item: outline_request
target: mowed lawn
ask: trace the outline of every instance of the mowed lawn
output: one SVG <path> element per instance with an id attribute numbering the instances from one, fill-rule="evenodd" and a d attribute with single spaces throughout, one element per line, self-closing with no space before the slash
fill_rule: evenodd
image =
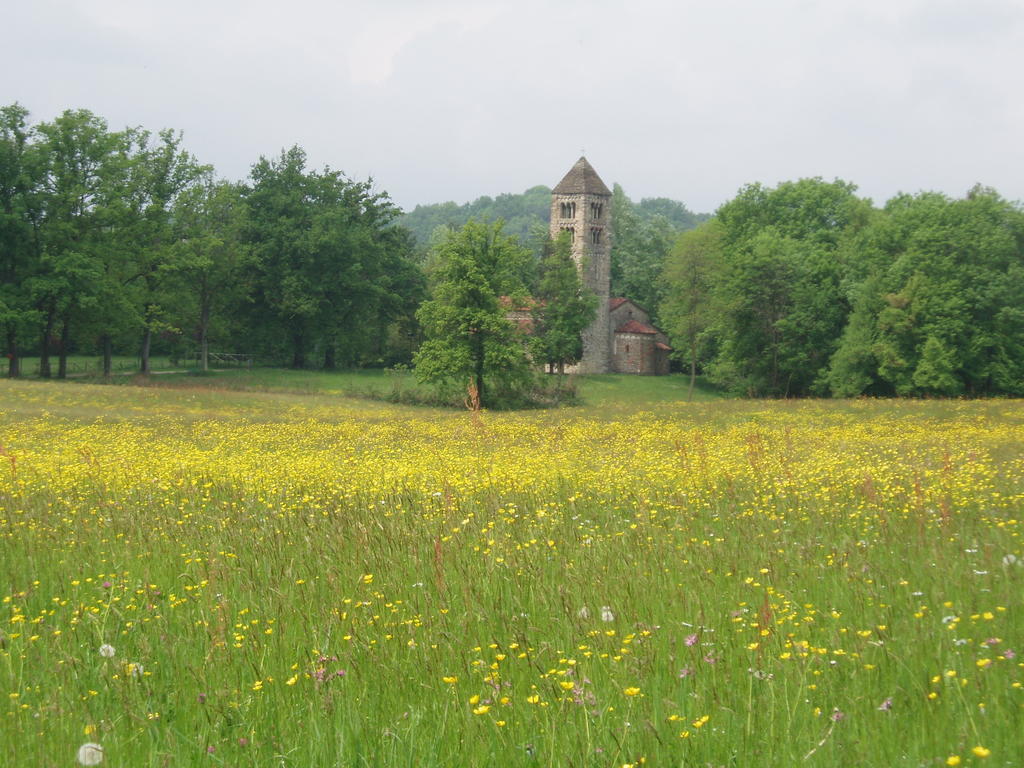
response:
<path id="1" fill-rule="evenodd" d="M 310 374 L 258 371 L 154 377 L 149 386 L 0 381 L 0 691 L 0 750 L 11 765 L 64 766 L 99 760 L 111 766 L 540 766 L 1016 766 L 1024 753 L 1024 542 L 1024 401 L 740 401 L 723 399 L 704 386 L 688 401 L 686 378 L 591 377 L 580 382 L 582 406 L 481 414 L 397 405 L 351 396 L 396 386 L 386 374 Z"/>

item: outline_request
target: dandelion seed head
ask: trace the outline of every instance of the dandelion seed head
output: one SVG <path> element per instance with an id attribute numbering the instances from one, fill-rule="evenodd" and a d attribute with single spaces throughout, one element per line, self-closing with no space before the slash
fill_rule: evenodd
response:
<path id="1" fill-rule="evenodd" d="M 77 759 L 78 763 L 84 766 L 94 766 L 99 764 L 103 761 L 104 751 L 102 745 L 91 742 L 83 743 L 78 749 L 77 754 Z"/>

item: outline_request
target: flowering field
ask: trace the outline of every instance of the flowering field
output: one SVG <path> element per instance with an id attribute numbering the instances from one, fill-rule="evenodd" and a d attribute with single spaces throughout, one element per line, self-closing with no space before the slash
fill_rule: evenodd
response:
<path id="1" fill-rule="evenodd" d="M 0 749 L 13 766 L 120 765 L 426 766 L 431 765 L 656 766 L 1021 765 L 1024 744 L 1024 402 L 721 402 L 474 416 L 324 397 L 3 382 L 0 386 L 0 616 Z"/>

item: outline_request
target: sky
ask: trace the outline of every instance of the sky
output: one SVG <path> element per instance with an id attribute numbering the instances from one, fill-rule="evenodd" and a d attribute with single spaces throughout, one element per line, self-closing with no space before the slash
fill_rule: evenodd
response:
<path id="1" fill-rule="evenodd" d="M 1009 200 L 1024 200 L 1024 0 L 553 0 L 334 0 L 161 0 L 3 0 L 4 45 L 0 50 L 0 104 L 20 102 L 37 122 L 54 118 L 66 109 L 91 109 L 116 129 L 130 125 L 183 130 L 185 147 L 227 179 L 243 179 L 255 161 L 297 144 L 307 152 L 311 168 L 328 165 L 359 181 L 369 178 L 403 208 L 555 185 L 583 152 L 607 184 L 620 183 L 630 198 L 671 197 L 697 212 L 711 212 L 749 182 L 769 185 L 810 176 L 851 181 L 878 205 L 899 192 L 934 190 L 960 197 L 977 182 L 993 187 Z"/>

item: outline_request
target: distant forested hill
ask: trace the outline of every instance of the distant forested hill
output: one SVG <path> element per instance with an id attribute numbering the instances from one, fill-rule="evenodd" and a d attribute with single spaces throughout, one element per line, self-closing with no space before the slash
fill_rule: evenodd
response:
<path id="1" fill-rule="evenodd" d="M 551 202 L 551 188 L 539 184 L 520 194 L 505 193 L 495 197 L 483 196 L 472 202 L 461 205 L 449 202 L 418 206 L 401 217 L 399 222 L 414 233 L 418 245 L 426 247 L 433 232 L 439 227 L 461 228 L 470 218 L 504 219 L 506 233 L 517 235 L 525 243 L 529 242 L 531 228 L 539 226 L 546 232 Z M 675 229 L 680 231 L 690 229 L 709 218 L 709 214 L 696 214 L 688 210 L 683 203 L 666 198 L 646 198 L 632 206 L 640 219 L 645 220 L 661 216 Z"/>

